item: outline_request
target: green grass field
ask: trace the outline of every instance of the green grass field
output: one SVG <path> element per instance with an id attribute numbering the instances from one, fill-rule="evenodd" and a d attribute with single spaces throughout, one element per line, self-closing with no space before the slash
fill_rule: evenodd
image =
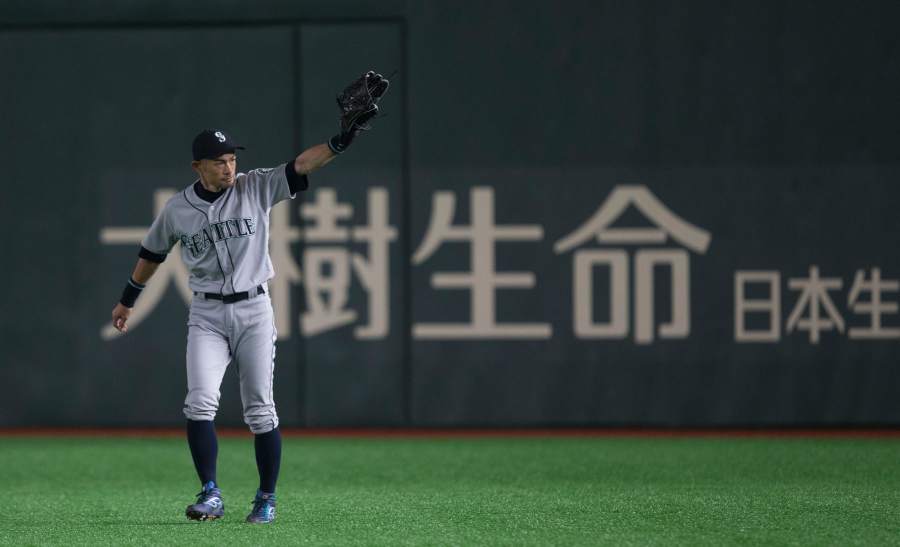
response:
<path id="1" fill-rule="evenodd" d="M 220 439 L 219 478 L 226 505 L 225 519 L 204 523 L 187 521 L 182 513 L 199 488 L 184 440 L 173 438 L 0 438 L 0 544 L 272 545 L 276 544 L 361 545 L 900 545 L 900 439 L 805 438 L 408 438 L 285 438 L 277 521 L 267 527 L 243 523 L 257 484 L 251 437 Z"/>

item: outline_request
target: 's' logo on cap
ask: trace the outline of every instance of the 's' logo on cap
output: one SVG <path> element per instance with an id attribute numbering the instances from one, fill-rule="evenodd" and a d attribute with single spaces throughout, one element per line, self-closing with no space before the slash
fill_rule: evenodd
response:
<path id="1" fill-rule="evenodd" d="M 224 143 L 226 141 L 226 137 L 224 135 L 221 131 L 218 131 L 214 134 L 220 143 Z"/>

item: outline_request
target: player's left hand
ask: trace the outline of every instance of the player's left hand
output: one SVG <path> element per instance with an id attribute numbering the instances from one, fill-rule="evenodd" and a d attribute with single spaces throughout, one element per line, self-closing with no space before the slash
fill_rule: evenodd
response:
<path id="1" fill-rule="evenodd" d="M 379 73 L 370 70 L 360 76 L 349 84 L 336 98 L 341 113 L 340 117 L 341 133 L 328 142 L 335 153 L 342 153 L 359 132 L 371 129 L 369 123 L 379 112 L 378 102 L 386 93 L 389 88 L 390 81 Z"/>
<path id="2" fill-rule="evenodd" d="M 337 98 L 337 102 L 341 110 L 341 126 L 343 133 L 351 132 L 355 134 L 362 130 L 371 129 L 367 124 L 380 110 L 377 104 L 386 93 L 391 82 L 375 71 L 371 70 L 363 74 L 348 85 Z"/>
<path id="3" fill-rule="evenodd" d="M 127 332 L 127 320 L 131 313 L 132 309 L 127 307 L 118 302 L 112 311 L 112 324 L 117 330 L 123 333 Z"/>

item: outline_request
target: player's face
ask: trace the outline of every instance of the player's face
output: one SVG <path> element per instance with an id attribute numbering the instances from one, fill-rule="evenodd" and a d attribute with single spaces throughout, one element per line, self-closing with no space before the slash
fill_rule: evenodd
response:
<path id="1" fill-rule="evenodd" d="M 195 162 L 195 168 L 202 180 L 205 186 L 210 187 L 216 190 L 223 190 L 231 187 L 235 184 L 236 168 L 236 155 L 232 153 L 228 153 L 212 159 L 205 159 Z"/>

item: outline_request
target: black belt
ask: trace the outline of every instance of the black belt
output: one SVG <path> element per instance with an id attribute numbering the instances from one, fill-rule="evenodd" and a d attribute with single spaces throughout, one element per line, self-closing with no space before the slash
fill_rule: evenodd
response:
<path id="1" fill-rule="evenodd" d="M 214 300 L 220 300 L 224 303 L 229 304 L 245 300 L 265 293 L 264 286 L 260 285 L 255 288 L 255 291 L 240 292 L 232 294 L 204 293 L 195 292 L 195 296 L 201 294 L 207 299 Z"/>

